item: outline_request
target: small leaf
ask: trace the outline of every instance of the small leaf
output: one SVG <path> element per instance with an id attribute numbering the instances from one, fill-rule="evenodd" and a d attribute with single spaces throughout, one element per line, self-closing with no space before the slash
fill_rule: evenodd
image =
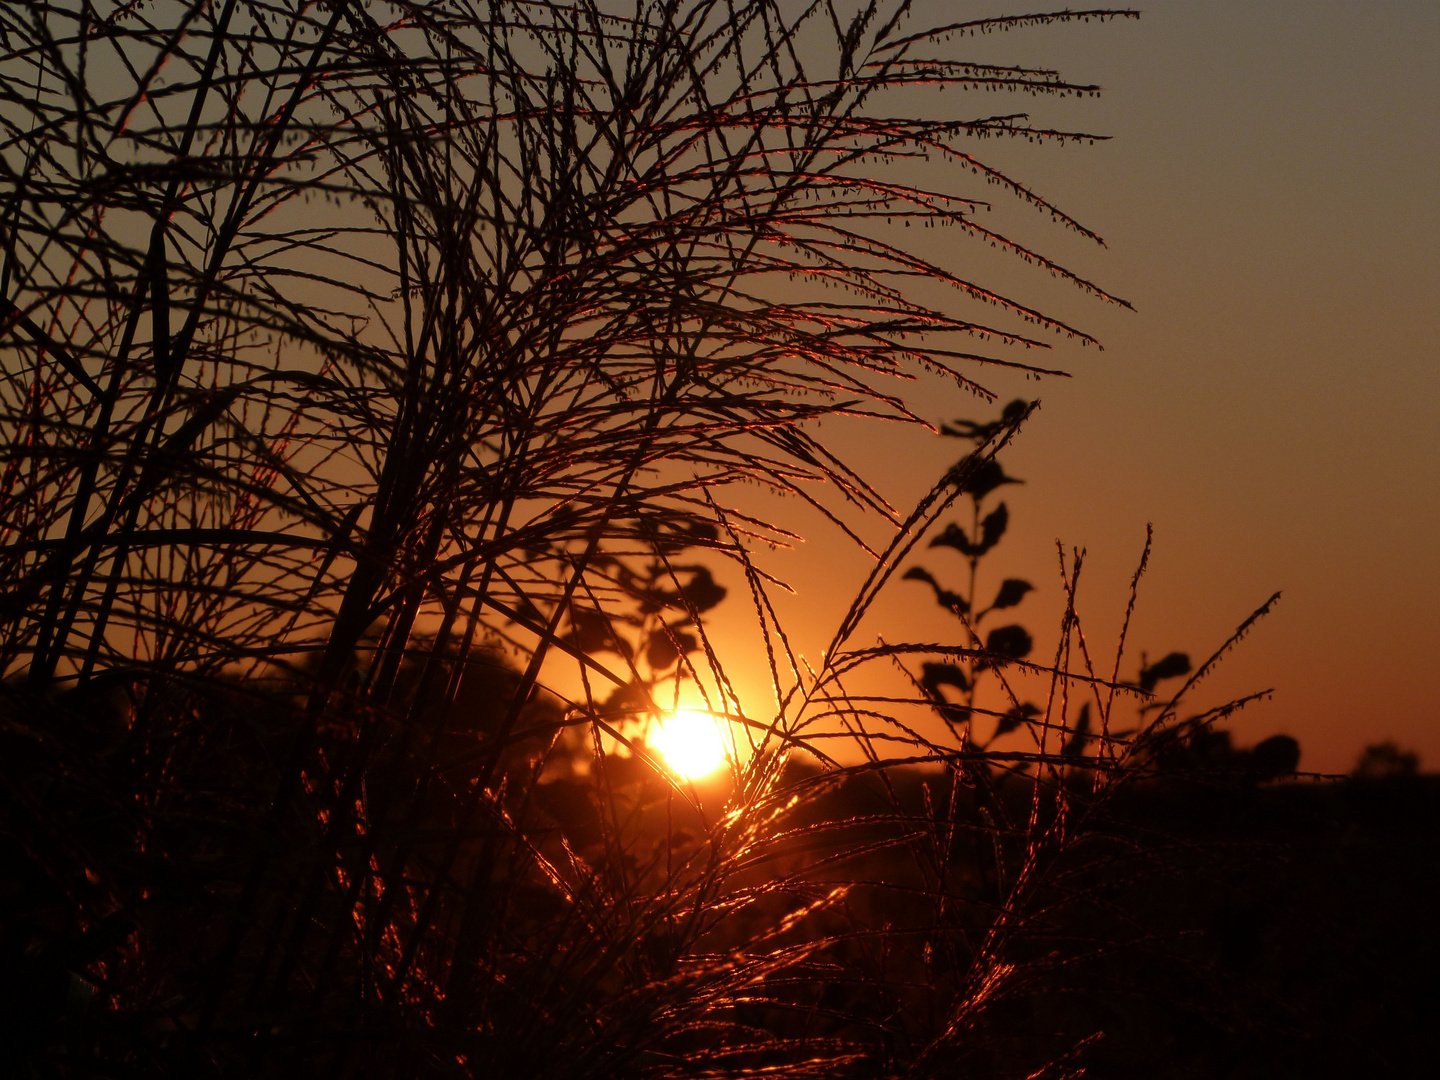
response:
<path id="1" fill-rule="evenodd" d="M 637 681 L 616 688 L 600 706 L 599 711 L 602 716 L 613 718 L 620 717 L 629 718 L 642 715 L 651 709 L 651 699 L 645 686 Z"/>
<path id="2" fill-rule="evenodd" d="M 968 601 L 962 596 L 941 587 L 931 574 L 922 567 L 916 566 L 911 568 L 903 575 L 901 579 L 920 580 L 930 584 L 935 594 L 937 602 L 940 606 L 953 613 L 959 615 L 967 614 L 970 610 Z"/>
<path id="3" fill-rule="evenodd" d="M 958 524 L 951 522 L 946 527 L 941 534 L 930 541 L 929 548 L 944 546 L 951 547 L 968 556 L 978 555 L 980 551 L 967 534 Z"/>
<path id="4" fill-rule="evenodd" d="M 990 610 L 1002 609 L 1015 606 L 1035 587 L 1030 583 L 1022 579 L 1007 578 L 1003 581 Z"/>
<path id="5" fill-rule="evenodd" d="M 929 695 L 937 702 L 945 702 L 940 690 L 941 686 L 950 686 L 966 693 L 970 688 L 970 682 L 965 672 L 957 665 L 946 663 L 925 662 L 922 668 L 921 684 Z"/>
<path id="6" fill-rule="evenodd" d="M 1004 534 L 1008 525 L 1008 510 L 1005 504 L 1001 503 L 981 521 L 981 534 L 977 542 L 958 523 L 950 522 L 940 535 L 931 540 L 929 547 L 946 546 L 951 547 L 972 558 L 979 558 L 996 545 Z"/>
<path id="7" fill-rule="evenodd" d="M 982 554 L 995 546 L 1003 536 L 1008 526 L 1008 510 L 1003 501 L 988 515 L 984 518 L 981 524 L 982 535 L 980 549 Z"/>
<path id="8" fill-rule="evenodd" d="M 608 651 L 629 657 L 631 653 L 629 645 L 621 638 L 611 632 L 611 621 L 600 610 L 574 609 L 570 612 L 571 628 L 564 640 L 585 654 Z"/>
<path id="9" fill-rule="evenodd" d="M 1062 758 L 1073 760 L 1083 756 L 1084 749 L 1089 739 L 1090 719 L 1090 706 L 1088 702 L 1082 706 L 1069 737 L 1065 742 L 1062 748 Z"/>
<path id="10" fill-rule="evenodd" d="M 935 592 L 937 603 L 943 608 L 958 616 L 969 613 L 969 605 L 965 598 L 949 590 L 936 588 Z"/>
<path id="11" fill-rule="evenodd" d="M 711 571 L 707 567 L 699 566 L 694 569 L 694 575 L 683 588 L 683 593 L 691 608 L 698 612 L 707 611 L 719 604 L 727 594 L 727 590 L 714 581 Z"/>
<path id="12" fill-rule="evenodd" d="M 961 482 L 961 490 L 978 501 L 995 489 L 1006 484 L 1020 483 L 1020 481 L 1005 474 L 1000 464 L 993 459 L 986 459 L 972 466 L 969 473 Z"/>
<path id="13" fill-rule="evenodd" d="M 710 545 L 718 541 L 719 534 L 718 529 L 713 523 L 704 521 L 694 521 L 688 523 L 685 530 L 691 543 L 687 546 L 694 546 L 698 543 Z"/>
<path id="14" fill-rule="evenodd" d="M 678 571 L 690 571 L 693 575 L 680 592 L 673 592 L 656 587 L 642 590 L 640 609 L 645 612 L 655 612 L 668 608 L 681 610 L 687 619 L 692 609 L 696 613 L 707 611 L 721 602 L 727 594 L 727 589 L 715 582 L 711 571 L 703 565 L 674 568 Z"/>
<path id="15" fill-rule="evenodd" d="M 986 640 L 986 651 L 1001 657 L 1019 659 L 1028 655 L 1033 646 L 1032 638 L 1022 626 L 1012 624 L 995 628 L 988 633 Z"/>
<path id="16" fill-rule="evenodd" d="M 637 519 L 635 526 L 638 532 L 650 539 L 658 553 L 668 556 L 673 555 L 687 548 L 697 546 L 713 547 L 718 538 L 718 530 L 714 524 L 706 521 L 685 521 L 679 524 L 665 522 L 658 525 L 644 519 Z"/>
<path id="17" fill-rule="evenodd" d="M 970 682 L 964 670 L 954 664 L 927 662 L 922 667 L 921 685 L 937 710 L 948 723 L 956 725 L 964 724 L 971 718 L 968 706 L 953 704 L 946 699 L 941 688 L 948 685 L 964 693 L 969 690 Z"/>
<path id="18" fill-rule="evenodd" d="M 957 419 L 951 424 L 941 424 L 940 433 L 946 436 L 970 439 L 978 443 L 984 443 L 1005 428 L 1018 423 L 1024 417 L 1031 404 L 1023 399 L 1014 399 L 1005 406 L 999 419 L 987 423 L 961 419 Z"/>
<path id="19" fill-rule="evenodd" d="M 1159 681 L 1184 675 L 1190 672 L 1191 666 L 1188 654 L 1180 652 L 1171 652 L 1151 666 L 1143 666 L 1140 675 L 1140 687 L 1147 692 L 1153 692 Z"/>
<path id="20" fill-rule="evenodd" d="M 1000 426 L 1009 426 L 1017 423 L 1023 418 L 1030 407 L 1031 403 L 1017 398 L 1008 403 L 1004 408 L 1001 415 Z"/>
<path id="21" fill-rule="evenodd" d="M 681 651 L 688 653 L 698 648 L 698 642 L 695 637 L 683 631 L 676 631 L 672 633 L 675 640 L 663 632 L 657 632 L 651 636 L 646 652 L 646 656 L 652 668 L 658 671 L 666 669 L 677 661 Z"/>
<path id="22" fill-rule="evenodd" d="M 1023 702 L 1017 707 L 1013 707 L 999 718 L 994 735 L 998 737 L 1015 730 L 1030 718 L 1039 715 L 1041 711 L 1039 707 L 1029 702 Z"/>

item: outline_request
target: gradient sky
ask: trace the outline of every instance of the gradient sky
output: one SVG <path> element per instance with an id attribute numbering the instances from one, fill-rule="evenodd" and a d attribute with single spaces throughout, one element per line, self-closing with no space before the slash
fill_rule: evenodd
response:
<path id="1" fill-rule="evenodd" d="M 995 555 L 992 576 L 1026 575 L 1043 588 L 1016 612 L 1048 648 L 1060 609 L 1054 540 L 1089 550 L 1081 601 L 1092 646 L 1109 657 L 1147 521 L 1157 538 L 1130 643 L 1154 656 L 1176 648 L 1204 657 L 1275 589 L 1284 600 L 1210 681 L 1207 702 L 1273 686 L 1276 694 L 1229 725 L 1242 746 L 1282 730 L 1301 740 L 1304 769 L 1347 772 L 1365 744 L 1392 738 L 1440 768 L 1440 612 L 1440 107 L 1440 4 L 1410 0 L 1160 0 L 1137 22 L 1036 29 L 954 44 L 955 55 L 1048 66 L 1106 88 L 1101 101 L 979 100 L 965 111 L 1030 108 L 1037 124 L 1075 125 L 1114 139 L 1081 150 L 981 143 L 982 157 L 1005 165 L 1105 237 L 1109 249 L 1094 249 L 1009 211 L 1017 233 L 1136 305 L 1135 313 L 1102 306 L 1048 280 L 968 254 L 951 234 L 917 233 L 917 244 L 951 243 L 962 268 L 1100 336 L 1105 352 L 1060 344 L 1055 357 L 1075 378 L 1036 383 L 991 376 L 986 382 L 1003 396 L 1039 397 L 1043 406 L 1004 461 L 1027 485 L 1008 492 L 1013 529 Z M 812 541 L 770 564 L 798 588 L 801 646 L 812 659 L 866 565 L 800 513 Z M 834 429 L 832 436 L 898 504 L 917 497 L 956 456 L 960 444 L 917 432 Z M 924 586 L 897 582 L 876 611 L 875 625 L 941 627 Z M 937 421 L 987 412 L 950 389 L 920 388 Z M 942 19 L 1019 11 L 1015 4 L 936 5 Z M 927 552 L 920 560 L 943 576 L 961 564 L 950 552 Z"/>

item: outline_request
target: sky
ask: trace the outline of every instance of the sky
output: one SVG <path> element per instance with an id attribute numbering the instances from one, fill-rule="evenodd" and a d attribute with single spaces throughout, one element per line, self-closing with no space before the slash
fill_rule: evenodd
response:
<path id="1" fill-rule="evenodd" d="M 1423 767 L 1440 768 L 1440 344 L 1440 4 L 1403 0 L 1159 0 L 1133 22 L 1041 28 L 954 44 L 955 55 L 1055 67 L 1069 78 L 1103 85 L 1101 100 L 1017 99 L 1037 122 L 1108 134 L 1111 140 L 1081 149 L 985 144 L 979 148 L 1103 235 L 1104 250 L 1029 222 L 1013 208 L 1004 223 L 1135 306 L 1126 312 L 922 232 L 916 243 L 952 244 L 955 262 L 1099 336 L 1105 351 L 1061 343 L 1050 358 L 1074 377 L 1037 383 L 991 376 L 984 381 L 1002 397 L 1038 397 L 1042 406 L 1004 461 L 1026 483 L 1005 493 L 1013 522 L 988 574 L 1027 577 L 1041 587 L 1015 613 L 1051 649 L 1062 602 L 1055 569 L 1055 540 L 1088 552 L 1080 599 L 1089 642 L 1109 657 L 1148 522 L 1156 540 L 1130 639 L 1132 649 L 1206 656 L 1275 590 L 1282 602 L 1229 657 L 1203 690 L 1210 703 L 1269 688 L 1275 694 L 1229 723 L 1240 746 L 1283 731 L 1300 740 L 1303 770 L 1347 772 L 1365 745 L 1389 739 L 1420 753 Z M 795 586 L 800 646 L 812 659 L 867 566 L 864 559 L 793 509 L 810 542 L 768 564 Z M 900 505 L 919 496 L 957 456 L 958 443 L 918 432 L 868 427 L 827 433 Z M 896 582 L 876 608 L 873 625 L 942 627 L 924 586 Z M 946 387 L 920 386 L 917 397 L 933 422 L 994 412 Z M 1020 11 L 1014 4 L 936 5 L 949 18 Z M 915 558 L 944 578 L 961 564 L 940 550 Z"/>
<path id="2" fill-rule="evenodd" d="M 1057 148 L 988 140 L 976 149 L 1103 235 L 1104 249 L 1053 228 L 1041 214 L 998 200 L 992 222 L 1134 304 L 1134 311 L 1109 306 L 945 231 L 912 231 L 917 250 L 1098 336 L 1104 351 L 1063 341 L 1039 361 L 1074 375 L 1036 383 L 988 371 L 982 380 L 1001 396 L 1038 398 L 1042 406 L 1003 460 L 1024 485 L 1005 490 L 1012 528 L 985 568 L 993 578 L 1025 576 L 1039 587 L 1015 612 L 1037 639 L 1037 658 L 1052 647 L 1062 605 L 1054 544 L 1087 550 L 1080 609 L 1095 652 L 1110 655 L 1148 522 L 1156 538 L 1122 673 L 1133 678 L 1139 650 L 1206 655 L 1275 590 L 1283 600 L 1202 689 L 1210 703 L 1273 687 L 1274 695 L 1231 723 L 1241 746 L 1283 731 L 1300 740 L 1305 770 L 1347 772 L 1365 745 L 1390 738 L 1440 768 L 1440 281 L 1440 4 L 1427 0 L 1157 0 L 1135 21 L 1041 27 L 950 43 L 943 52 L 980 61 L 1045 66 L 1105 89 L 1099 100 L 953 95 L 896 104 L 972 115 L 1029 108 L 1035 123 L 1110 135 L 1093 146 Z M 754 508 L 810 538 L 793 551 L 767 554 L 764 565 L 798 590 L 781 608 L 797 648 L 815 662 L 870 564 L 815 516 L 794 506 Z M 834 424 L 824 435 L 902 509 L 921 496 L 957 457 L 957 444 L 918 430 Z M 922 585 L 895 581 L 878 603 L 864 638 L 958 640 Z M 938 381 L 914 386 L 911 400 L 932 423 L 998 412 Z M 1027 10 L 1016 0 L 922 0 L 911 27 Z M 727 666 L 747 696 L 766 697 L 763 663 Z M 716 610 L 719 623 L 749 620 L 743 581 L 731 571 L 732 600 Z M 952 581 L 961 562 L 942 550 L 913 558 Z M 916 180 L 994 198 L 967 177 L 928 175 Z"/>

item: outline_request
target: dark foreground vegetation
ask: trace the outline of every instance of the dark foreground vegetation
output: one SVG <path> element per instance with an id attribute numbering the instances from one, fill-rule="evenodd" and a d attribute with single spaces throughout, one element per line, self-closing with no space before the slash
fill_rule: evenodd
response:
<path id="1" fill-rule="evenodd" d="M 1102 303 L 1124 303 L 1016 237 L 1043 227 L 1101 238 L 975 151 L 988 138 L 1067 146 L 1096 138 L 1031 121 L 1012 101 L 1099 92 L 1047 69 L 967 61 L 965 37 L 1130 16 L 1093 10 L 923 25 L 908 3 L 357 0 L 0 0 L 0 1075 L 84 1077 L 905 1077 L 1190 1074 L 1401 1060 L 1413 1047 L 1387 1017 L 1424 1019 L 1429 928 L 1387 843 L 1432 813 L 1425 781 L 1328 788 L 1266 787 L 1296 767 L 1293 743 L 1236 756 L 1211 730 L 1247 702 L 1193 704 L 1196 689 L 1270 602 L 1200 664 L 1177 652 L 1150 663 L 1083 634 L 1080 550 L 1059 552 L 1064 615 L 1047 658 L 1014 613 L 1034 583 L 976 578 L 1008 521 L 997 455 L 1036 408 L 1022 400 L 989 422 L 946 425 L 967 451 L 912 509 L 901 509 L 821 441 L 825 419 L 931 426 L 911 395 L 919 379 L 994 402 L 979 373 L 1061 374 L 1035 360 L 1057 337 L 1094 344 L 1083 331 L 977 282 L 969 251 L 1018 258 Z M 824 652 L 803 657 L 777 618 L 764 552 L 795 537 L 752 497 L 757 489 L 812 506 L 872 561 Z M 730 741 L 727 768 L 693 784 L 654 753 L 656 720 L 682 699 L 717 719 Z M 876 595 L 901 576 L 926 585 L 955 621 L 951 640 L 927 641 L 866 623 Z M 740 701 L 709 615 L 722 601 L 749 611 L 770 694 Z M 1382 908 L 1408 943 L 1401 962 L 1372 961 L 1365 928 Z M 920 567 L 911 556 L 925 535 L 968 568 Z M 1388 832 L 1364 816 L 1403 788 Z M 949 229 L 959 243 L 925 246 L 911 226 Z M 1358 980 L 1369 1005 L 1336 1004 Z M 1293 964 L 1342 974 L 1291 979 Z"/>
<path id="2" fill-rule="evenodd" d="M 1092 825 L 1052 884 L 1054 908 L 1039 916 L 1023 962 L 1031 967 L 1023 993 L 1006 997 L 972 1033 L 971 1058 L 954 1075 L 1006 1075 L 1032 1059 L 1038 1045 L 1094 1077 L 1253 1077 L 1430 1076 L 1438 1058 L 1433 1036 L 1440 1019 L 1440 928 L 1431 914 L 1440 880 L 1440 777 L 1401 772 L 1343 780 L 1258 783 L 1241 754 L 1224 769 L 1193 770 L 1134 786 Z M 874 814 L 894 798 L 919 814 L 948 786 L 943 778 L 921 770 L 901 770 L 886 777 L 854 777 L 826 797 L 817 813 L 843 818 Z M 872 866 L 877 877 L 901 881 L 906 872 L 893 864 Z M 984 864 L 983 852 L 969 846 L 974 865 Z"/>
<path id="3" fill-rule="evenodd" d="M 434 1023 L 406 1032 L 380 996 L 359 1015 L 336 1011 L 324 991 L 383 979 L 321 941 L 291 962 L 318 976 L 300 1002 L 273 993 L 217 1002 L 223 1021 L 204 1044 L 193 1037 L 198 1015 L 174 1015 L 176 1001 L 203 1001 L 214 984 L 215 919 L 243 889 L 249 792 L 260 791 L 253 756 L 278 735 L 255 722 L 253 704 L 204 725 L 228 738 L 225 755 L 173 755 L 180 798 L 156 816 L 144 851 L 99 788 L 112 762 L 54 761 L 9 734 L 1 881 L 5 1076 L 307 1075 L 322 1065 L 355 1075 L 432 1073 L 447 1048 L 499 1075 L 674 1075 L 698 1048 L 728 1076 L 782 1065 L 787 1073 L 815 1072 L 863 1077 L 913 1073 L 934 1028 L 951 1017 L 976 945 L 995 925 L 959 912 L 1013 896 L 1004 879 L 1025 869 L 1023 850 L 1006 841 L 1034 806 L 1028 781 L 996 779 L 990 799 L 932 767 L 829 771 L 793 760 L 776 786 L 805 798 L 749 866 L 731 868 L 725 913 L 643 907 L 648 926 L 622 921 L 623 897 L 587 897 L 595 917 L 612 920 L 615 955 L 596 974 L 595 935 L 553 891 L 495 870 L 495 924 L 472 946 L 472 981 L 501 1030 L 484 1040 L 468 1024 L 447 1029 L 443 998 Z M 1073 834 L 1038 883 L 1004 952 L 1003 984 L 975 1009 L 937 1076 L 1088 1075 L 1098 1077 L 1429 1076 L 1440 1009 L 1440 933 L 1432 912 L 1440 877 L 1440 780 L 1410 773 L 1328 782 L 1258 780 L 1243 754 L 1221 769 L 1193 769 L 1137 784 L 1101 808 L 1072 797 Z M 658 792 L 653 771 L 632 759 L 612 758 L 606 779 L 612 809 L 630 814 L 631 851 L 679 862 L 693 857 L 705 821 Z M 526 792 L 533 836 L 552 853 L 604 863 L 605 831 L 591 783 L 556 775 Z M 639 991 L 666 994 L 661 1023 L 726 991 L 731 1023 L 766 1033 L 769 1052 L 716 1039 L 702 1024 L 657 1031 L 623 1022 Z M 260 908 L 293 904 L 304 844 L 271 845 L 280 883 Z M 86 915 L 108 884 L 139 898 L 96 922 Z M 936 866 L 946 860 L 956 918 L 936 910 Z M 612 995 L 636 970 L 683 984 Z M 233 961 L 248 973 L 275 962 L 252 947 Z M 700 923 L 685 967 L 674 962 L 689 920 Z M 336 900 L 325 897 L 309 914 L 332 920 Z M 764 994 L 732 990 L 740 983 L 770 979 Z M 443 841 L 408 838 L 437 857 Z"/>
<path id="4" fill-rule="evenodd" d="M 1401 776 L 1330 783 L 1295 783 L 1259 788 L 1181 783 L 1136 791 L 1120 812 L 1138 836 L 1163 842 L 1155 850 L 1169 871 L 1120 889 L 1119 904 L 1151 938 L 1100 963 L 1089 992 L 1073 1006 L 1108 1036 L 1095 1055 L 1096 1076 L 1259 1077 L 1428 1076 L 1440 1058 L 1432 1036 L 1440 1021 L 1440 930 L 1430 913 L 1440 881 L 1440 777 Z"/>

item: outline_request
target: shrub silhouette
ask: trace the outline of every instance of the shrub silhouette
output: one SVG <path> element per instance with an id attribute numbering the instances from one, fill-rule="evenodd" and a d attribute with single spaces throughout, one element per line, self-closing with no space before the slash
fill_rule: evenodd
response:
<path id="1" fill-rule="evenodd" d="M 1414 752 L 1402 750 L 1393 740 L 1367 746 L 1360 756 L 1353 771 L 1354 777 L 1362 779 L 1377 779 L 1395 776 L 1413 776 L 1418 772 L 1419 758 Z"/>

